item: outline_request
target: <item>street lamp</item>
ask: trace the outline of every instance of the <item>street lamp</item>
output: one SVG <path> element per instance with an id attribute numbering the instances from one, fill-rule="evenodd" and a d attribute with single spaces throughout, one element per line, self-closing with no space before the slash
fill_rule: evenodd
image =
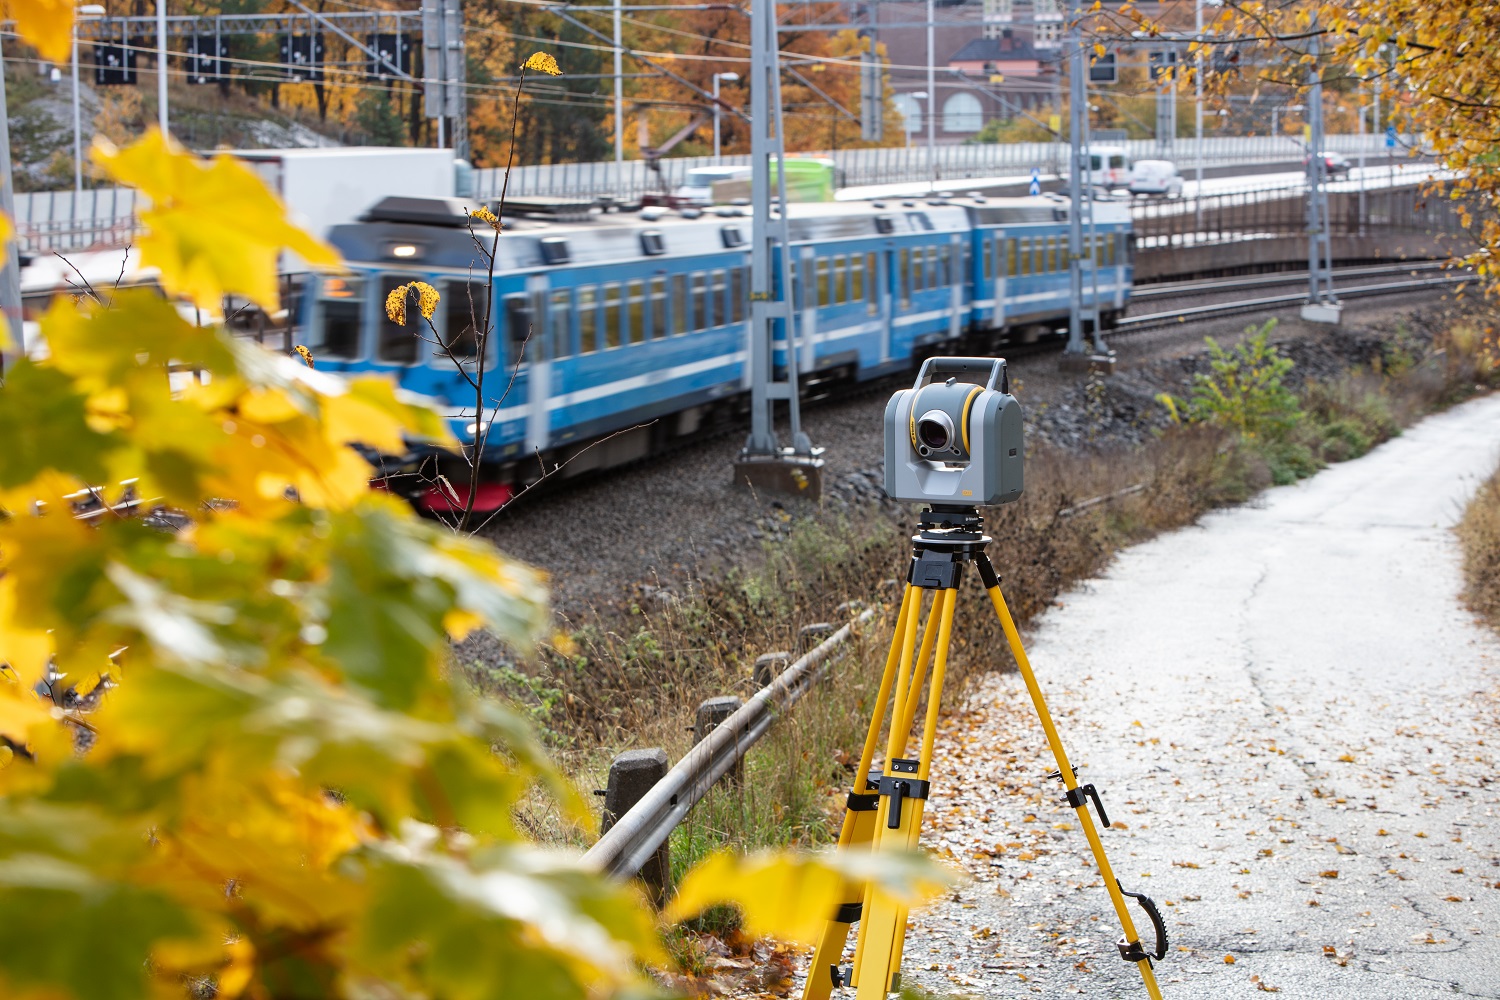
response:
<path id="1" fill-rule="evenodd" d="M 72 100 L 74 143 L 75 189 L 75 208 L 77 195 L 81 194 L 82 183 L 81 122 L 79 71 L 79 51 L 77 23 L 84 19 L 96 19 L 105 15 L 105 8 L 99 4 L 85 4 L 77 8 L 73 31 L 72 74 Z"/>
<path id="2" fill-rule="evenodd" d="M 719 101 L 721 80 L 732 82 L 738 81 L 741 77 L 735 72 L 713 73 L 712 82 L 712 93 L 714 101 L 713 134 L 713 145 L 715 161 L 719 161 L 721 153 L 721 117 L 722 107 Z"/>
<path id="3" fill-rule="evenodd" d="M 935 189 L 935 155 L 931 114 L 930 95 L 928 91 L 911 92 L 910 97 L 915 101 L 929 101 L 929 105 L 922 109 L 919 113 L 922 117 L 918 120 L 927 126 L 927 152 L 930 181 L 930 191 Z M 907 128 L 908 143 L 912 129 Z"/>

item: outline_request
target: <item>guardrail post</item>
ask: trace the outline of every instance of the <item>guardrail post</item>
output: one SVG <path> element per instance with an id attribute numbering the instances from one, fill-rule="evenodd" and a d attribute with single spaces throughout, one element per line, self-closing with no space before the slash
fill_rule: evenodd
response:
<path id="1" fill-rule="evenodd" d="M 780 675 L 792 661 L 792 655 L 787 652 L 782 651 L 763 654 L 755 660 L 752 673 L 752 680 L 757 689 L 766 687 Z"/>
<path id="2" fill-rule="evenodd" d="M 698 706 L 694 728 L 695 742 L 700 742 L 705 739 L 720 725 L 742 706 L 742 700 L 734 696 L 722 696 L 705 700 Z M 739 785 L 743 772 L 743 759 L 735 761 L 732 768 L 725 776 L 725 780 L 734 785 Z"/>
<path id="3" fill-rule="evenodd" d="M 668 763 L 665 751 L 659 748 L 624 751 L 615 757 L 610 767 L 601 822 L 601 837 L 667 773 Z M 665 841 L 638 873 L 652 900 L 658 908 L 665 904 L 670 884 L 669 844 Z"/>
<path id="4" fill-rule="evenodd" d="M 805 626 L 799 630 L 799 652 L 806 652 L 819 644 L 836 630 L 833 624 L 824 622 Z"/>

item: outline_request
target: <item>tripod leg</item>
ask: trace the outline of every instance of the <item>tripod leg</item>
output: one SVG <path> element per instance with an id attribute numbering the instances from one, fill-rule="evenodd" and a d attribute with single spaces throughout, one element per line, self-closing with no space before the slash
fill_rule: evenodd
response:
<path id="1" fill-rule="evenodd" d="M 999 579 L 986 555 L 981 554 L 976 560 L 977 568 L 998 615 L 1007 640 L 1046 736 L 1067 794 L 1067 802 L 1074 807 L 1125 935 L 1119 946 L 1122 956 L 1137 965 L 1150 996 L 1156 1000 L 1161 1000 L 1161 993 L 1155 978 L 1150 956 L 1145 953 L 1125 900 L 1123 891 L 1112 870 L 1088 806 L 1088 795 L 1092 795 L 1102 817 L 1103 810 L 1092 784 L 1080 788 L 1023 646 L 1017 629 L 999 586 Z M 1158 937 L 1158 958 L 1163 957 L 1165 950 L 1165 931 L 1152 903 L 1146 908 L 1156 925 Z"/>
<path id="2" fill-rule="evenodd" d="M 893 632 L 892 641 L 874 704 L 853 786 L 849 794 L 838 844 L 839 850 L 868 848 L 873 839 L 878 795 L 869 775 L 882 724 L 902 659 L 907 629 L 920 613 L 921 592 L 907 584 Z M 862 887 L 846 883 L 843 896 L 844 902 L 829 920 L 813 954 L 803 995 L 804 1000 L 828 1000 L 834 987 L 842 984 L 842 974 L 838 968 L 851 924 L 858 919 L 862 905 Z"/>
<path id="3" fill-rule="evenodd" d="M 932 615 L 939 619 L 920 757 L 914 761 L 896 756 L 904 747 L 907 735 L 893 725 L 888 744 L 888 754 L 880 787 L 881 797 L 877 817 L 875 850 L 879 853 L 905 852 L 917 848 L 925 803 L 930 786 L 930 769 L 939 711 L 939 702 L 951 642 L 952 624 L 957 601 L 956 589 L 944 588 L 935 595 Z M 899 970 L 905 934 L 907 908 L 867 890 L 855 968 L 858 1000 L 883 1000 L 891 990 Z M 896 708 L 902 718 L 914 713 L 917 693 L 914 689 Z"/>

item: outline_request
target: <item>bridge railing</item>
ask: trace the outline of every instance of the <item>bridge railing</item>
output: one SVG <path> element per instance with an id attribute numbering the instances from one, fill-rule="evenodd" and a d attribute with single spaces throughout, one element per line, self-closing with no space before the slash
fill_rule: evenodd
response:
<path id="1" fill-rule="evenodd" d="M 845 187 L 942 180 L 1029 176 L 1032 170 L 1049 177 L 1067 169 L 1068 145 L 1062 142 L 942 144 L 929 150 L 925 145 L 804 152 L 795 155 L 833 159 L 842 172 Z M 749 166 L 748 155 L 667 158 L 659 161 L 660 173 L 651 170 L 644 160 L 607 161 L 515 167 L 511 175 L 508 193 L 525 197 L 609 197 L 631 201 L 651 191 L 669 191 L 682 184 L 689 171 L 706 166 Z M 1208 165 L 1301 162 L 1307 149 L 1298 139 L 1285 136 L 1211 137 L 1202 140 L 1202 160 Z M 1132 159 L 1164 158 L 1174 160 L 1185 174 L 1199 158 L 1199 145 L 1194 139 L 1179 139 L 1164 146 L 1153 140 L 1133 140 L 1122 143 Z M 1324 148 L 1352 157 L 1362 150 L 1368 158 L 1387 154 L 1383 135 L 1329 135 Z M 476 198 L 498 200 L 505 179 L 502 167 L 476 170 Z M 1392 153 L 1404 159 L 1413 139 L 1405 136 Z"/>
<path id="2" fill-rule="evenodd" d="M 1138 245 L 1145 249 L 1230 243 L 1279 236 L 1306 234 L 1306 186 L 1296 185 L 1281 188 L 1209 194 L 1198 198 L 1138 201 L 1131 206 Z M 1458 204 L 1443 196 L 1425 194 L 1421 185 L 1414 183 L 1401 186 L 1369 189 L 1362 195 L 1357 191 L 1335 191 L 1328 194 L 1330 236 L 1362 236 L 1374 231 L 1385 233 L 1457 233 L 1462 230 Z"/>

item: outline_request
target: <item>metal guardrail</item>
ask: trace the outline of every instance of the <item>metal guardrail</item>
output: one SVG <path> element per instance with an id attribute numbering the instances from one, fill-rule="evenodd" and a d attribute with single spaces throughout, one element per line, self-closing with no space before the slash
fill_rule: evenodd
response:
<path id="1" fill-rule="evenodd" d="M 649 861 L 697 802 L 742 760 L 749 749 L 766 733 L 779 714 L 793 706 L 826 673 L 829 663 L 861 626 L 874 618 L 877 608 L 867 609 L 797 660 L 697 743 L 582 856 L 584 868 L 615 878 L 630 878 Z"/>

